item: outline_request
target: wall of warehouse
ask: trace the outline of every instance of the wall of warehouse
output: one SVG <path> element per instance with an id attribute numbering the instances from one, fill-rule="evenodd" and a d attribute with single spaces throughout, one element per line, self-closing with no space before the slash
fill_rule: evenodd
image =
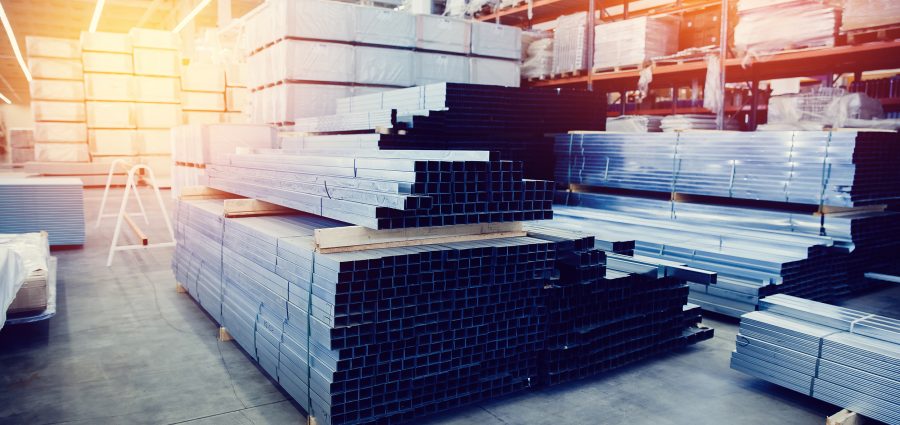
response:
<path id="1" fill-rule="evenodd" d="M 34 123 L 30 107 L 29 105 L 20 104 L 0 105 L 0 115 L 2 118 L 6 128 L 33 127 Z"/>

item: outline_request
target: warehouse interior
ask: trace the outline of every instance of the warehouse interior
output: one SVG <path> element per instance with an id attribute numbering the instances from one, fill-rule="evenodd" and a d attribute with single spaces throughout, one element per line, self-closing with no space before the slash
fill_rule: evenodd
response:
<path id="1" fill-rule="evenodd" d="M 0 311 L 0 423 L 7 424 L 645 424 L 900 424 L 900 2 L 883 0 L 0 0 Z"/>

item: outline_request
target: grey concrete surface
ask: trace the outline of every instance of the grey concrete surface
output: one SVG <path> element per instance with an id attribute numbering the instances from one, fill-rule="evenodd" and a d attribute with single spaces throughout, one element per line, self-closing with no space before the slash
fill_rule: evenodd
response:
<path id="1" fill-rule="evenodd" d="M 216 342 L 217 326 L 187 295 L 174 292 L 175 282 L 170 269 L 171 249 L 119 253 L 111 269 L 104 266 L 114 223 L 111 218 L 98 230 L 93 229 L 101 190 L 86 190 L 87 244 L 81 249 L 54 252 L 59 257 L 58 314 L 48 322 L 32 326 L 5 327 L 0 334 L 0 424 L 298 424 L 304 420 L 303 412 L 232 342 Z M 423 424 L 725 424 L 820 424 L 839 408 L 730 370 L 728 364 L 737 328 L 735 319 L 705 318 L 706 324 L 716 329 L 716 338 L 673 354 L 632 365 L 600 376 L 539 391 L 532 391 L 455 410 L 419 421 Z M 892 287 L 844 302 L 850 307 L 900 317 L 900 287 Z M 166 239 L 166 231 L 148 190 L 142 196 L 155 221 L 148 231 L 151 241 Z"/>

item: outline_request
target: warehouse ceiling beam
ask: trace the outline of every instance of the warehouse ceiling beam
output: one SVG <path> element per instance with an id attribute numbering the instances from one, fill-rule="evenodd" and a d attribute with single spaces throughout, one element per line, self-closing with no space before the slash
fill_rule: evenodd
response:
<path id="1" fill-rule="evenodd" d="M 211 3 L 211 0 L 202 0 L 199 4 L 184 17 L 173 30 L 174 33 L 178 33 L 189 23 L 206 7 Z"/>
<path id="2" fill-rule="evenodd" d="M 31 73 L 26 65 L 14 33 L 5 11 L 3 8 L 2 3 L 0 3 L 0 19 L 3 25 L 12 48 L 16 58 L 27 80 L 30 82 L 32 79 Z"/>
<path id="3" fill-rule="evenodd" d="M 11 100 L 1 93 L 0 94 L 0 100 L 1 100 L 7 104 L 12 104 Z"/>
<path id="4" fill-rule="evenodd" d="M 141 16 L 136 25 L 134 26 L 139 28 L 143 27 L 147 22 L 154 14 L 163 2 L 163 0 L 154 0 Z"/>
<path id="5" fill-rule="evenodd" d="M 90 33 L 96 32 L 103 9 L 104 8 L 105 0 L 97 0 L 90 23 L 89 30 Z"/>

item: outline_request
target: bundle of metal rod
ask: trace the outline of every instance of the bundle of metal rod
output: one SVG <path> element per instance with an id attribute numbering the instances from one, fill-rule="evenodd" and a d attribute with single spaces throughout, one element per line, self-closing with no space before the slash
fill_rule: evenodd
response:
<path id="1" fill-rule="evenodd" d="M 621 189 L 840 207 L 893 203 L 900 199 L 900 137 L 897 132 L 813 131 L 773 131 L 769 132 L 690 132 L 633 134 L 619 133 L 577 133 L 557 136 L 555 146 L 557 157 L 556 182 Z"/>
<path id="2" fill-rule="evenodd" d="M 864 277 L 865 273 L 874 272 L 895 275 L 900 269 L 893 253 L 900 251 L 900 213 L 880 210 L 845 211 L 820 215 L 809 209 L 781 210 L 705 204 L 628 196 L 584 193 L 558 192 L 556 196 L 557 203 L 594 209 L 628 216 L 665 222 L 671 220 L 688 223 L 769 231 L 790 232 L 814 236 L 822 235 L 833 238 L 835 248 L 846 253 L 846 279 L 838 282 L 834 289 L 836 296 L 862 291 L 872 287 L 873 281 Z"/>
<path id="3" fill-rule="evenodd" d="M 367 127 L 371 133 L 378 127 L 394 129 L 388 134 L 379 134 L 372 144 L 383 149 L 472 150 L 500 151 L 500 159 L 523 161 L 526 178 L 547 179 L 552 177 L 552 142 L 547 135 L 572 130 L 602 130 L 605 125 L 605 97 L 604 93 L 562 89 L 518 88 L 445 83 L 422 86 L 351 97 L 338 100 L 338 115 L 298 121 L 301 125 L 295 130 L 314 134 L 300 136 L 285 143 L 284 147 L 317 148 L 326 140 L 345 141 L 339 132 L 360 131 Z M 395 111 L 395 116 L 390 125 L 384 125 L 383 120 L 385 111 Z"/>
<path id="4" fill-rule="evenodd" d="M 391 229 L 466 224 L 552 219 L 553 182 L 523 179 L 522 164 L 518 162 L 492 160 L 491 152 L 469 151 L 396 151 L 291 152 L 270 150 L 247 154 L 232 154 L 207 167 L 210 187 L 259 199 L 302 211 L 374 229 Z"/>
<path id="5" fill-rule="evenodd" d="M 80 178 L 66 177 L 29 177 L 17 174 L 0 175 L 0 233 L 31 233 L 44 231 L 48 232 L 50 246 L 84 245 L 85 240 L 85 224 L 83 202 L 83 184 Z"/>
<path id="6" fill-rule="evenodd" d="M 788 296 L 778 295 L 760 300 L 760 311 L 743 314 L 731 363 L 731 368 L 851 410 L 861 415 L 894 425 L 900 424 L 900 405 L 897 401 L 900 388 L 900 321 L 881 316 Z"/>
<path id="7" fill-rule="evenodd" d="M 835 294 L 834 288 L 837 282 L 842 282 L 845 274 L 844 254 L 833 249 L 833 239 L 825 237 L 782 232 L 754 230 L 700 223 L 641 218 L 587 208 L 555 206 L 555 220 L 547 224 L 557 227 L 583 231 L 605 241 L 634 240 L 634 256 L 677 262 L 691 267 L 716 272 L 718 276 L 715 282 L 699 282 L 689 278 L 690 301 L 708 310 L 737 317 L 746 312 L 755 310 L 759 299 L 771 294 L 782 293 L 820 300 L 831 300 Z"/>
<path id="8" fill-rule="evenodd" d="M 177 277 L 261 367 L 321 424 L 406 422 L 424 415 L 508 394 L 543 383 L 554 383 L 581 377 L 711 337 L 713 331 L 697 327 L 697 312 L 685 308 L 684 282 L 677 283 L 658 266 L 607 257 L 595 247 L 594 238 L 569 232 L 534 228 L 527 236 L 326 254 L 315 251 L 314 230 L 345 224 L 309 214 L 221 219 L 222 201 L 179 201 L 176 215 L 179 245 L 173 264 Z M 579 333 L 590 328 L 579 348 L 564 349 L 557 342 L 579 338 Z M 567 290 L 586 295 L 571 308 L 562 308 Z M 566 365 L 559 352 L 571 358 L 577 352 L 585 365 Z M 218 311 L 214 287 L 219 288 Z"/>

